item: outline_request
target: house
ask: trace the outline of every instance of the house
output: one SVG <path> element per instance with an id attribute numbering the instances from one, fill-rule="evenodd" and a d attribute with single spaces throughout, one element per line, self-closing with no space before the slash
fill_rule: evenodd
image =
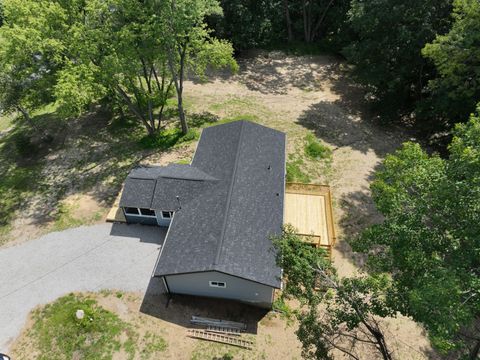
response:
<path id="1" fill-rule="evenodd" d="M 127 177 L 119 205 L 123 209 L 127 222 L 164 226 L 169 226 L 153 275 L 162 279 L 167 290 L 172 293 L 232 299 L 267 308 L 271 307 L 275 289 L 281 288 L 281 269 L 276 265 L 275 252 L 272 247 L 271 236 L 280 233 L 283 224 L 285 181 L 285 134 L 281 132 L 247 121 L 238 121 L 206 128 L 202 133 L 191 165 L 174 164 L 166 166 L 145 167 L 134 169 Z"/>

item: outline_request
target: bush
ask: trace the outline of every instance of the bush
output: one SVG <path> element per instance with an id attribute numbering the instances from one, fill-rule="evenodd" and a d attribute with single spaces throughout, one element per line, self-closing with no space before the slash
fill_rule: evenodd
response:
<path id="1" fill-rule="evenodd" d="M 189 129 L 187 133 L 179 138 L 178 143 L 180 143 L 192 141 L 197 140 L 199 137 L 199 133 L 197 130 L 193 129 Z"/>
<path id="2" fill-rule="evenodd" d="M 305 140 L 306 142 L 305 147 L 305 151 L 306 155 L 312 159 L 326 159 L 330 157 L 332 152 L 330 148 L 326 146 L 321 143 L 311 134 L 310 134 L 306 136 Z"/>

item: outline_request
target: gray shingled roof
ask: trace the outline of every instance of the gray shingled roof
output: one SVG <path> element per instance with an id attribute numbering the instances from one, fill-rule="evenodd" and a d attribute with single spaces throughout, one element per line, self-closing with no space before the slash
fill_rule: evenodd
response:
<path id="1" fill-rule="evenodd" d="M 217 179 L 194 167 L 189 165 L 177 164 L 171 164 L 167 166 L 155 166 L 139 167 L 132 170 L 126 179 L 121 199 L 119 205 L 122 207 L 132 207 L 167 210 L 176 210 L 181 206 L 185 205 L 193 198 L 217 182 Z"/>
<path id="2" fill-rule="evenodd" d="M 174 165 L 133 169 L 128 176 L 119 206 L 144 207 L 161 210 L 176 210 L 153 275 L 158 276 L 207 271 L 218 271 L 275 287 L 280 287 L 281 270 L 277 267 L 270 237 L 280 232 L 283 221 L 283 212 L 285 169 L 285 134 L 244 120 L 206 128 L 203 132 L 191 165 Z"/>
<path id="3" fill-rule="evenodd" d="M 285 135 L 281 132 L 246 121 L 239 121 L 207 128 L 203 132 L 191 165 L 219 180 L 197 193 L 180 211 L 175 213 L 155 271 L 155 276 L 159 276 L 202 271 L 219 271 L 274 287 L 279 287 L 281 273 L 275 262 L 275 256 L 270 239 L 271 235 L 280 233 L 283 220 L 283 212 L 285 169 Z"/>

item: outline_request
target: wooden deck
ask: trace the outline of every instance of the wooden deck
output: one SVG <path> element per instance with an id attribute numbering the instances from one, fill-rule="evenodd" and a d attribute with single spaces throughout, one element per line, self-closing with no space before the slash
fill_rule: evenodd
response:
<path id="1" fill-rule="evenodd" d="M 286 183 L 284 222 L 284 224 L 291 224 L 304 239 L 316 246 L 325 247 L 331 256 L 331 250 L 336 240 L 334 228 L 331 193 L 329 186 L 321 185 L 293 183 Z"/>
<path id="2" fill-rule="evenodd" d="M 126 219 L 122 210 L 119 206 L 120 199 L 122 195 L 123 189 L 124 188 L 122 188 L 118 195 L 107 216 L 106 221 L 109 222 L 121 222 L 126 223 Z"/>

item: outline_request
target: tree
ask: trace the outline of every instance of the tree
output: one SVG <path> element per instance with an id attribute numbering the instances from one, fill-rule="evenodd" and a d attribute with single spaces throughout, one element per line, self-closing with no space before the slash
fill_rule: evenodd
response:
<path id="1" fill-rule="evenodd" d="M 215 31 L 215 36 L 231 41 L 236 50 L 242 50 L 262 47 L 283 40 L 283 10 L 279 0 L 222 0 L 220 4 L 223 11 L 223 16 L 213 14 L 208 17 L 208 22 Z"/>
<path id="2" fill-rule="evenodd" d="M 349 61 L 355 65 L 354 74 L 358 81 L 367 86 L 372 99 L 380 111 L 389 115 L 409 116 L 414 109 L 416 101 L 422 98 L 428 80 L 434 77 L 435 73 L 433 66 L 422 56 L 421 51 L 425 44 L 433 40 L 437 34 L 447 31 L 449 24 L 449 16 L 451 9 L 451 0 L 400 1 L 392 0 L 352 0 L 349 14 L 351 27 L 356 34 L 356 39 L 344 48 L 344 53 Z"/>
<path id="3" fill-rule="evenodd" d="M 6 45 L 1 48 L 0 80 L 8 91 L 1 96 L 2 108 L 28 109 L 37 107 L 47 102 L 56 101 L 61 112 L 66 116 L 82 114 L 91 104 L 107 100 L 123 104 L 143 124 L 150 135 L 159 131 L 167 99 L 177 91 L 179 115 L 183 132 L 187 131 L 185 115 L 183 109 L 183 82 L 187 70 L 202 75 L 208 65 L 236 68 L 232 46 L 226 41 L 219 41 L 211 37 L 204 20 L 206 15 L 219 10 L 218 3 L 213 0 L 182 1 L 152 0 L 145 1 L 131 0 L 47 0 L 33 1 L 5 0 L 5 13 L 6 25 L 0 28 L 0 41 Z"/>
<path id="4" fill-rule="evenodd" d="M 418 144 L 406 143 L 403 148 L 385 159 L 382 170 L 376 173 L 372 188 L 373 196 L 378 209 L 385 217 L 383 223 L 368 228 L 359 238 L 352 242 L 354 250 L 369 254 L 368 266 L 372 273 L 391 273 L 393 282 L 392 291 L 389 297 L 391 306 L 425 326 L 435 346 L 445 352 L 455 350 L 471 359 L 476 359 L 479 353 L 480 341 L 478 326 L 480 311 L 480 161 L 480 116 L 472 116 L 468 124 L 456 126 L 453 140 L 449 148 L 449 157 L 445 160 L 436 155 L 429 156 Z"/>
<path id="5" fill-rule="evenodd" d="M 273 239 L 278 255 L 277 262 L 282 268 L 286 282 L 282 295 L 282 299 L 294 298 L 300 302 L 300 307 L 295 313 L 300 324 L 297 335 L 303 346 L 303 357 L 314 359 L 331 359 L 331 351 L 335 349 L 354 359 L 360 359 L 357 351 L 359 346 L 367 346 L 377 350 L 383 359 L 392 359 L 390 351 L 378 320 L 380 317 L 393 316 L 394 312 L 389 308 L 386 302 L 386 293 L 389 288 L 389 278 L 383 275 L 352 278 L 338 278 L 326 257 L 325 251 L 305 243 L 296 235 L 293 228 L 286 226 L 282 235 Z"/>
<path id="6" fill-rule="evenodd" d="M 144 126 L 149 134 L 153 135 L 160 129 L 164 108 L 168 98 L 172 93 L 172 81 L 169 77 L 162 33 L 162 23 L 153 7 L 135 0 L 89 0 L 85 13 L 85 21 L 80 21 L 71 27 L 70 40 L 68 47 L 69 61 L 66 67 L 60 72 L 55 89 L 55 94 L 61 110 L 68 114 L 78 114 L 83 112 L 88 105 L 109 96 L 110 98 L 127 106 L 129 110 Z M 158 115 L 153 114 L 158 108 Z"/>
<path id="7" fill-rule="evenodd" d="M 2 90 L 0 97 L 0 107 L 4 112 L 18 111 L 23 114 L 24 118 L 36 130 L 36 126 L 29 114 L 33 110 L 53 100 L 53 89 L 58 71 L 63 67 L 62 53 L 64 49 L 62 40 L 65 36 L 67 23 L 73 20 L 70 14 L 64 11 L 60 4 L 45 0 L 35 1 L 4 0 L 2 4 L 4 22 L 0 29 L 0 86 Z"/>
<path id="8" fill-rule="evenodd" d="M 433 61 L 439 75 L 430 81 L 429 86 L 433 98 L 429 112 L 437 115 L 440 120 L 451 124 L 454 120 L 466 118 L 475 108 L 475 104 L 480 100 L 480 48 L 480 3 L 475 0 L 454 0 L 453 22 L 452 27 L 447 34 L 437 36 L 434 41 L 426 45 L 423 50 L 423 55 Z"/>
<path id="9" fill-rule="evenodd" d="M 177 104 L 182 131 L 185 135 L 188 130 L 183 103 L 183 94 L 185 74 L 188 70 L 199 77 L 203 76 L 207 67 L 220 68 L 229 67 L 232 71 L 236 71 L 238 67 L 233 57 L 233 49 L 229 41 L 214 39 L 205 25 L 205 18 L 210 15 L 221 14 L 222 10 L 217 0 L 171 0 L 165 1 L 161 0 L 158 8 L 163 14 L 165 48 L 168 64 L 177 95 Z"/>

